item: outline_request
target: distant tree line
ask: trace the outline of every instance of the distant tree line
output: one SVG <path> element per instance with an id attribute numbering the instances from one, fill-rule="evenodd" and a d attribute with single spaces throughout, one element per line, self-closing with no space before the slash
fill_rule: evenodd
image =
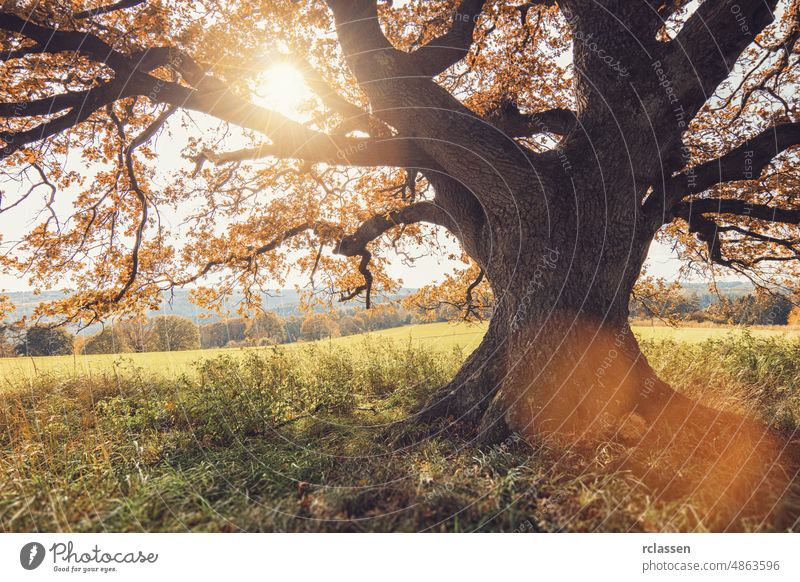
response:
<path id="1" fill-rule="evenodd" d="M 311 313 L 304 316 L 280 316 L 272 312 L 263 312 L 251 318 L 233 318 L 198 326 L 190 318 L 174 315 L 165 315 L 115 323 L 90 336 L 75 336 L 62 327 L 35 325 L 26 329 L 0 324 L 0 357 L 25 356 L 40 356 L 178 351 L 213 348 L 262 346 L 346 336 L 422 322 L 451 321 L 459 315 L 446 306 L 433 310 L 410 311 L 388 306 L 368 310 L 344 310 L 334 313 Z M 657 317 L 690 322 L 747 325 L 800 325 L 800 310 L 789 298 L 771 293 L 757 292 L 737 297 L 720 297 L 712 302 L 694 292 L 670 293 L 656 299 L 652 296 L 646 301 L 633 299 L 629 310 L 633 319 L 652 319 Z"/>
<path id="2" fill-rule="evenodd" d="M 755 292 L 735 297 L 726 296 L 716 297 L 711 301 L 695 292 L 664 293 L 660 298 L 651 296 L 646 299 L 635 299 L 631 302 L 630 309 L 631 319 L 648 319 L 661 318 L 700 323 L 744 325 L 800 325 L 800 310 L 797 306 L 797 301 L 780 294 L 761 290 Z"/>
<path id="3" fill-rule="evenodd" d="M 281 317 L 271 312 L 264 312 L 253 318 L 235 318 L 200 326 L 201 343 L 203 348 L 234 347 L 267 345 L 305 341 L 312 341 L 341 336 L 346 336 L 407 325 L 419 321 L 411 313 L 401 309 L 385 306 L 369 310 L 345 310 L 334 313 L 312 313 L 305 316 L 291 316 Z"/>
<path id="4" fill-rule="evenodd" d="M 9 357 L 18 355 L 35 356 L 66 355 L 72 354 L 74 349 L 74 335 L 60 327 L 54 328 L 43 326 L 35 326 L 25 329 L 19 329 L 15 327 L 3 325 L 0 329 L 0 356 Z"/>
<path id="5" fill-rule="evenodd" d="M 0 357 L 18 356 L 47 356 L 70 355 L 74 353 L 91 354 L 121 353 L 159 351 L 178 351 L 196 349 L 200 347 L 198 327 L 189 319 L 172 315 L 116 323 L 105 327 L 99 332 L 88 337 L 76 336 L 64 328 L 44 325 L 36 325 L 23 329 L 8 325 L 0 326 Z"/>
<path id="6" fill-rule="evenodd" d="M 292 316 L 282 317 L 272 312 L 263 312 L 252 318 L 234 318 L 198 326 L 191 319 L 175 315 L 166 315 L 114 323 L 106 326 L 100 331 L 90 336 L 75 336 L 62 327 L 36 325 L 23 329 L 8 325 L 0 325 L 0 357 L 23 356 L 49 356 L 79 354 L 101 354 L 180 351 L 210 348 L 260 346 L 288 343 L 298 341 L 312 341 L 367 332 L 410 324 L 415 320 L 409 312 L 391 307 L 382 306 L 368 311 L 350 310 L 334 313 L 312 313 L 305 316 Z"/>

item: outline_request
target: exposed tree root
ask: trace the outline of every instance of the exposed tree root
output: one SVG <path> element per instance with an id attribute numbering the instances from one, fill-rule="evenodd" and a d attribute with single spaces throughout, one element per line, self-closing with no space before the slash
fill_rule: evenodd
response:
<path id="1" fill-rule="evenodd" d="M 694 528 L 718 531 L 738 531 L 755 527 L 792 528 L 799 515 L 797 474 L 800 464 L 797 453 L 797 441 L 766 426 L 760 420 L 710 408 L 675 391 L 658 378 L 645 359 L 627 325 L 611 330 L 604 326 L 583 322 L 580 328 L 568 334 L 557 353 L 540 350 L 525 354 L 509 374 L 507 364 L 479 365 L 495 348 L 479 349 L 452 384 L 438 392 L 424 412 L 424 419 L 447 418 L 450 423 L 469 424 L 480 441 L 491 443 L 503 440 L 512 430 L 532 441 L 545 440 L 561 448 L 595 451 L 603 444 L 615 444 L 616 457 L 607 464 L 609 471 L 628 471 L 650 489 L 656 499 L 675 504 L 694 516 Z"/>

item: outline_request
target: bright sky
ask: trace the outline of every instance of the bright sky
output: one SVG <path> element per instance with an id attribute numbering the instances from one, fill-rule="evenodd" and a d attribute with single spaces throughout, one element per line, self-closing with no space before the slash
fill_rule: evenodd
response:
<path id="1" fill-rule="evenodd" d="M 301 121 L 298 111 L 302 103 L 313 97 L 305 84 L 299 71 L 286 64 L 276 64 L 263 73 L 255 102 Z M 413 266 L 406 265 L 398 258 L 393 263 L 390 273 L 401 279 L 405 287 L 417 288 L 436 281 L 453 268 L 453 264 L 443 257 L 432 256 L 418 259 Z M 8 245 L 39 222 L 36 215 L 41 209 L 41 198 L 35 198 L 31 201 L 16 208 L 12 212 L 0 214 L 0 233 L 2 237 L 0 252 L 5 252 Z M 182 128 L 179 123 L 171 123 L 166 134 L 158 137 L 157 148 L 160 164 L 168 171 L 189 162 L 181 157 L 181 149 L 186 143 L 189 131 Z M 648 274 L 671 280 L 677 278 L 680 263 L 671 248 L 655 242 L 650 251 L 648 261 Z M 0 273 L 0 291 L 25 291 L 30 290 L 26 280 Z M 0 189 L 4 194 L 4 205 L 7 205 L 29 186 L 11 183 L 0 175 Z M 168 228 L 179 223 L 183 214 L 179 208 L 179 212 L 162 212 L 161 217 Z M 70 212 L 69 193 L 64 193 L 57 199 L 57 207 L 66 214 Z M 203 130 L 203 116 L 191 115 L 198 124 L 192 131 Z M 74 162 L 67 162 L 67 167 L 74 169 L 78 167 Z M 299 280 L 289 282 L 303 285 L 307 281 Z M 68 286 L 68 281 L 64 281 L 63 286 Z M 85 172 L 93 172 L 88 167 Z"/>
<path id="2" fill-rule="evenodd" d="M 406 266 L 399 259 L 394 261 L 390 271 L 392 275 L 402 278 L 405 287 L 416 288 L 423 286 L 441 278 L 443 274 L 449 271 L 453 264 L 446 259 L 431 256 L 418 259 L 413 267 Z M 680 262 L 668 246 L 654 243 L 648 257 L 648 273 L 653 276 L 662 277 L 669 280 L 677 279 Z M 13 292 L 30 290 L 26 281 L 10 276 L 0 274 L 0 292 L 4 291 Z M 4 240 L 16 238 L 21 229 L 5 219 L 0 219 L 0 229 L 4 234 Z M 290 285 L 296 282 L 302 285 L 305 281 L 290 281 Z"/>

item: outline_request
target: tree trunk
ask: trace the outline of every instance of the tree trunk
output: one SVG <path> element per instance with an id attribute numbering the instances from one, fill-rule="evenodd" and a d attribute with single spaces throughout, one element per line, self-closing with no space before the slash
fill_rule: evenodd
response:
<path id="1" fill-rule="evenodd" d="M 470 354 L 454 378 L 446 385 L 434 393 L 419 415 L 422 420 L 446 419 L 455 424 L 476 425 L 482 421 L 493 398 L 505 379 L 506 352 L 508 348 L 505 332 L 506 319 L 499 309 L 492 318 L 486 333 L 477 349 Z"/>
<path id="2" fill-rule="evenodd" d="M 784 457 L 785 440 L 754 420 L 711 409 L 679 393 L 659 379 L 643 355 L 628 323 L 628 298 L 640 266 L 639 254 L 629 265 L 608 263 L 599 269 L 573 264 L 565 266 L 565 254 L 548 246 L 528 255 L 528 265 L 516 265 L 516 279 L 525 282 L 499 293 L 497 311 L 480 346 L 472 353 L 452 382 L 433 395 L 422 415 L 427 418 L 446 418 L 451 426 L 472 427 L 479 441 L 496 444 L 513 431 L 533 441 L 546 440 L 556 446 L 596 451 L 600 444 L 612 444 L 621 451 L 610 466 L 631 472 L 666 500 L 686 500 L 705 526 L 716 529 L 739 528 L 748 520 L 773 519 L 794 465 Z M 497 272 L 493 280 L 514 281 Z"/>

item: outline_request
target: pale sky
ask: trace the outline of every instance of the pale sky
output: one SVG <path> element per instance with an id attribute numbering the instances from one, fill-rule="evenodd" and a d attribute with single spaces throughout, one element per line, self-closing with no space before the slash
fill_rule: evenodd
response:
<path id="1" fill-rule="evenodd" d="M 299 73 L 284 65 L 275 65 L 263 73 L 255 100 L 258 104 L 277 110 L 283 114 L 302 122 L 304 114 L 300 113 L 301 103 L 313 97 Z M 177 120 L 171 121 L 162 135 L 158 137 L 155 148 L 159 156 L 159 162 L 165 170 L 164 179 L 168 179 L 169 171 L 191 163 L 180 156 L 190 135 L 201 135 L 205 130 L 212 131 L 217 122 L 198 114 L 192 114 L 191 131 L 183 128 Z M 438 280 L 455 265 L 442 257 L 431 256 L 418 259 L 413 267 L 406 266 L 399 258 L 394 261 L 390 269 L 391 274 L 402 279 L 405 287 L 418 288 Z M 7 213 L 0 214 L 0 234 L 2 238 L 0 252 L 5 252 L 9 243 L 15 240 L 37 223 L 36 213 L 42 210 L 41 196 L 34 196 L 32 200 Z M 671 280 L 677 279 L 680 263 L 671 248 L 655 242 L 650 251 L 648 261 L 648 274 Z M 29 291 L 29 286 L 26 280 L 0 273 L 0 291 Z M 0 189 L 4 194 L 4 207 L 28 187 L 8 182 L 8 177 L 0 176 Z M 56 208 L 66 215 L 70 214 L 72 193 L 63 191 L 56 201 Z M 170 222 L 179 223 L 187 209 L 180 210 L 176 213 L 162 210 L 161 217 L 168 228 Z M 80 171 L 80 160 L 72 159 L 65 164 L 68 169 Z M 228 145 L 233 149 L 244 146 L 246 142 L 236 143 L 239 139 L 232 139 Z M 96 170 L 84 168 L 85 175 L 90 176 Z M 299 283 L 303 285 L 307 281 L 298 279 L 288 284 Z M 68 286 L 69 281 L 64 281 L 62 288 Z"/>

